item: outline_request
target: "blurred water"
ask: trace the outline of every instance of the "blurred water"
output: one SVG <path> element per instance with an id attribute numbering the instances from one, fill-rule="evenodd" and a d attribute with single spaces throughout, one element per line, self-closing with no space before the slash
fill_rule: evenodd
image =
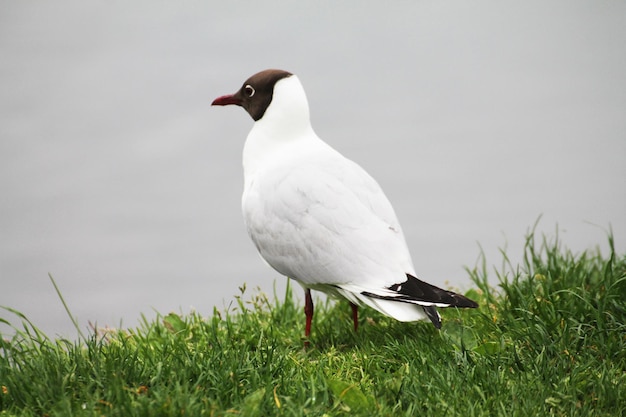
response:
<path id="1" fill-rule="evenodd" d="M 398 212 L 421 278 L 440 285 L 471 286 L 462 267 L 474 265 L 482 245 L 490 263 L 499 263 L 498 247 L 508 244 L 511 260 L 519 261 L 524 234 L 541 213 L 540 230 L 552 234 L 558 228 L 563 243 L 577 252 L 598 245 L 606 251 L 606 229 L 612 224 L 619 250 L 624 251 L 626 200 L 626 62 L 624 58 L 626 3 L 564 1 L 515 4 L 424 1 L 390 5 L 350 2 L 309 5 L 273 3 L 69 2 L 52 3 L 0 2 L 0 305 L 17 308 L 50 334 L 75 335 L 46 274 L 52 273 L 79 323 L 135 326 L 141 313 L 198 310 L 205 315 L 230 303 L 242 284 L 272 292 L 274 280 L 281 294 L 285 280 L 261 263 L 245 232 L 240 216 L 241 148 L 252 122 L 242 109 L 209 107 L 213 97 L 235 91 L 249 75 L 271 66 L 296 72 L 308 91 L 314 126 L 321 137 L 366 168 L 382 185 Z"/>

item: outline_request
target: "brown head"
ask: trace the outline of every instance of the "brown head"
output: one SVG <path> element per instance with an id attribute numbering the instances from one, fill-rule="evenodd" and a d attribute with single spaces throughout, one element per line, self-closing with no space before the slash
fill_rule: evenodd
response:
<path id="1" fill-rule="evenodd" d="M 272 100 L 275 84 L 280 80 L 291 76 L 292 74 L 283 70 L 269 69 L 260 72 L 247 79 L 236 93 L 219 97 L 212 102 L 212 105 L 237 105 L 243 107 L 255 121 L 261 120 Z"/>

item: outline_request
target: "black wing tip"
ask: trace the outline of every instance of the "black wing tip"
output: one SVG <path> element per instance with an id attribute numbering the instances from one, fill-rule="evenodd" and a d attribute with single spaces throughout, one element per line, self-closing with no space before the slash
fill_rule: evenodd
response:
<path id="1" fill-rule="evenodd" d="M 454 292 L 452 296 L 456 302 L 455 304 L 451 304 L 452 307 L 461 308 L 478 308 L 479 304 L 475 301 L 464 296 L 456 293 L 455 294 Z"/>
<path id="2" fill-rule="evenodd" d="M 404 284 L 395 285 L 390 288 L 396 287 L 395 290 L 404 295 L 425 301 L 430 301 L 448 304 L 448 307 L 465 308 L 478 308 L 478 303 L 462 295 L 451 291 L 445 290 L 423 281 L 412 275 L 407 273 L 407 280 Z"/>
<path id="3" fill-rule="evenodd" d="M 438 312 L 435 306 L 424 306 L 423 309 L 427 317 L 429 318 L 436 329 L 441 329 L 442 325 L 441 317 Z"/>

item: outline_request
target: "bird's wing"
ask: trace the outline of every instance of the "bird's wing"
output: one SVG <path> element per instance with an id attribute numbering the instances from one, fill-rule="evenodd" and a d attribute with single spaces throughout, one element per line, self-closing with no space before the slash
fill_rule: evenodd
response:
<path id="1" fill-rule="evenodd" d="M 352 285 L 367 291 L 374 291 L 402 282 L 413 269 L 402 231 L 392 207 L 378 184 L 360 167 L 337 153 L 326 152 L 319 155 L 292 156 L 259 172 L 246 189 L 243 200 L 244 217 L 249 234 L 264 259 L 279 272 L 309 286 L 324 285 Z"/>

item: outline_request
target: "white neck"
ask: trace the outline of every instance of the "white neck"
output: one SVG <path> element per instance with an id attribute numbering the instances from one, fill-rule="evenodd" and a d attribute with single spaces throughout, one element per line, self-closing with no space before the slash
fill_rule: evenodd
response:
<path id="1" fill-rule="evenodd" d="M 274 88 L 272 102 L 261 119 L 256 122 L 248 135 L 244 146 L 243 159 L 244 176 L 247 183 L 256 170 L 283 148 L 302 141 L 319 140 L 313 131 L 310 123 L 308 102 L 303 88 L 297 76 L 293 75 L 277 82 Z"/>

